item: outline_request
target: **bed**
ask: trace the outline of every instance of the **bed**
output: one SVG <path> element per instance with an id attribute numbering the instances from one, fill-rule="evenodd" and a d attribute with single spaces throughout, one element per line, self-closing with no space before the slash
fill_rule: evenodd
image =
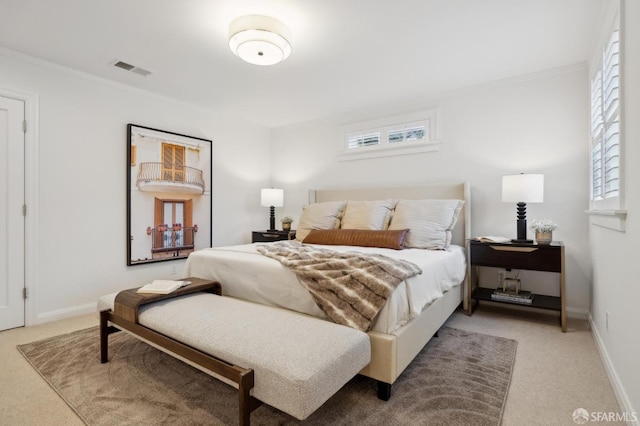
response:
<path id="1" fill-rule="evenodd" d="M 466 240 L 470 238 L 470 195 L 468 183 L 435 184 L 395 187 L 323 190 L 309 191 L 309 206 L 323 206 L 338 202 L 347 202 L 341 213 L 341 226 L 358 227 L 357 223 L 347 224 L 349 207 L 355 212 L 365 203 L 371 200 L 394 200 L 392 213 L 400 217 L 397 200 L 404 200 L 409 206 L 413 199 L 417 203 L 426 200 L 461 200 L 452 228 L 447 235 L 446 250 L 428 250 L 417 248 L 398 250 L 383 248 L 335 245 L 318 245 L 322 249 L 329 249 L 340 252 L 356 251 L 381 254 L 406 259 L 419 265 L 424 273 L 401 282 L 391 295 L 368 330 L 371 346 L 371 362 L 360 373 L 378 381 L 378 397 L 387 400 L 391 394 L 391 386 L 424 346 L 462 302 L 467 303 L 464 295 L 468 284 Z M 309 293 L 298 281 L 295 274 L 276 260 L 258 253 L 259 243 L 199 250 L 190 255 L 185 266 L 184 276 L 193 276 L 220 281 L 224 295 L 291 310 L 326 319 L 326 314 L 320 310 Z M 392 228 L 395 218 L 385 218 L 385 227 Z M 426 277 L 436 283 L 427 288 L 422 284 Z"/>

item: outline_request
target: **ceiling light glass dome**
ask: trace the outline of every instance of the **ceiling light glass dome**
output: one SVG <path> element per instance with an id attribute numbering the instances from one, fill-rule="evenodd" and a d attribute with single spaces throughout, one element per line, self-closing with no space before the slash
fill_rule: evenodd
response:
<path id="1" fill-rule="evenodd" d="M 288 28 L 280 22 L 270 17 L 257 15 L 249 15 L 237 19 L 232 22 L 229 29 L 229 46 L 233 53 L 247 62 L 257 65 L 267 66 L 276 64 L 286 59 L 291 54 L 290 33 Z"/>

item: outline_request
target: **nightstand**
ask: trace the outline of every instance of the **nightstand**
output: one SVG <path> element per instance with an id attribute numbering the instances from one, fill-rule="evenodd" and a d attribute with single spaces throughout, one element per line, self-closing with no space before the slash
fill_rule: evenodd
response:
<path id="1" fill-rule="evenodd" d="M 269 242 L 287 240 L 291 240 L 295 239 L 296 235 L 296 231 L 294 230 L 289 231 L 275 230 L 264 230 L 262 231 L 252 231 L 252 243 L 261 242 Z"/>
<path id="2" fill-rule="evenodd" d="M 565 265 L 564 246 L 562 242 L 555 241 L 549 244 L 490 243 L 472 240 L 469 243 L 470 286 L 467 290 L 468 310 L 467 314 L 471 315 L 473 311 L 473 300 L 478 304 L 482 301 L 490 301 L 496 303 L 506 303 L 531 308 L 545 309 L 559 311 L 562 332 L 566 332 L 565 279 Z M 538 294 L 534 294 L 530 305 L 502 300 L 492 300 L 492 295 L 496 287 L 482 287 L 479 282 L 478 273 L 478 267 L 493 267 L 507 269 L 516 269 L 555 272 L 559 274 L 559 289 L 560 296 L 553 296 Z"/>

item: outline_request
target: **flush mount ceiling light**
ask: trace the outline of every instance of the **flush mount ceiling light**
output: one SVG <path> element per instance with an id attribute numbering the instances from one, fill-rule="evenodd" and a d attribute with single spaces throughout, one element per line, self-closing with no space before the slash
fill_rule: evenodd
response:
<path id="1" fill-rule="evenodd" d="M 291 54 L 290 33 L 288 28 L 283 24 L 275 19 L 266 16 L 254 15 L 250 15 L 238 18 L 232 22 L 229 28 L 229 45 L 232 52 L 245 61 L 257 65 L 274 65 L 286 59 Z"/>

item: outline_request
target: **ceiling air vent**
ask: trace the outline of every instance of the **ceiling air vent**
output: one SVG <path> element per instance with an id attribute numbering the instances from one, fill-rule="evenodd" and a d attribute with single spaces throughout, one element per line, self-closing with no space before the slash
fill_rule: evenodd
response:
<path id="1" fill-rule="evenodd" d="M 125 62 L 117 60 L 113 65 L 116 67 L 138 74 L 142 76 L 147 76 L 151 74 L 152 72 L 142 68 L 138 67 L 135 66 Z"/>

